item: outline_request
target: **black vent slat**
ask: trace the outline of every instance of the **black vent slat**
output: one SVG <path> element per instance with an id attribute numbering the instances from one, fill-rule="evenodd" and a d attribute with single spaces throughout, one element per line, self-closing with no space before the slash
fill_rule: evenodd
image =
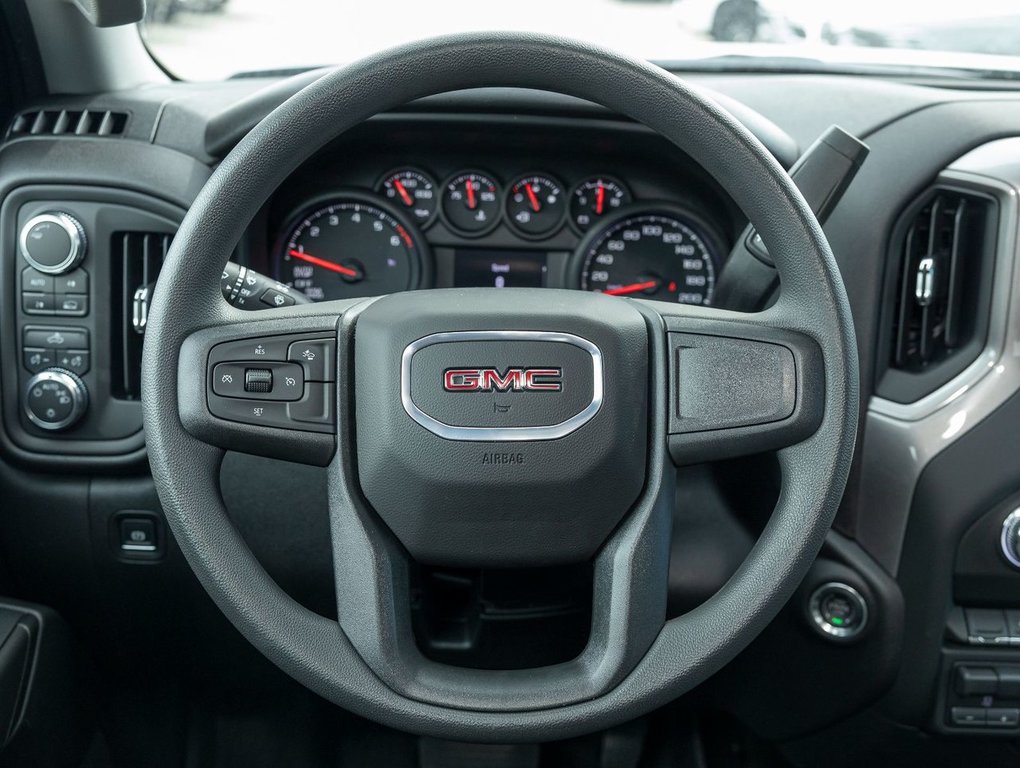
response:
<path id="1" fill-rule="evenodd" d="M 915 251 L 917 244 L 923 236 L 918 233 L 916 229 L 908 230 L 905 246 L 905 255 L 902 266 L 900 280 L 900 293 L 898 297 L 897 326 L 902 329 L 908 327 L 908 315 L 910 307 L 904 295 L 910 285 L 912 256 Z M 908 334 L 900 332 L 895 335 L 894 363 L 895 367 L 903 367 L 906 360 Z"/>
<path id="2" fill-rule="evenodd" d="M 916 373 L 947 360 L 959 349 L 969 343 L 978 324 L 976 300 L 982 279 L 987 244 L 985 237 L 989 220 L 990 204 L 986 199 L 942 188 L 933 194 L 908 223 L 900 251 L 894 322 L 891 364 L 893 368 Z"/>
<path id="3" fill-rule="evenodd" d="M 963 199 L 957 209 L 954 219 L 953 239 L 950 251 L 950 260 L 948 274 L 947 306 L 944 335 L 945 343 L 948 348 L 955 348 L 959 346 L 961 337 L 960 306 L 962 293 L 960 289 L 960 281 L 963 276 L 961 272 L 961 244 L 964 236 L 963 227 L 968 205 L 967 200 Z"/>
<path id="4" fill-rule="evenodd" d="M 128 232 L 120 235 L 121 289 L 118 297 L 120 306 L 120 337 L 121 381 L 120 394 L 125 397 L 132 392 L 131 372 L 132 368 L 132 351 L 127 341 L 132 330 L 131 323 L 132 300 L 134 288 L 131 284 L 132 263 L 131 236 Z M 119 237 L 114 236 L 115 242 Z"/>
<path id="5" fill-rule="evenodd" d="M 140 395 L 140 369 L 143 339 L 143 330 L 136 328 L 137 313 L 136 296 L 141 288 L 145 290 L 145 301 L 150 300 L 152 291 L 169 248 L 173 236 L 165 232 L 116 232 L 111 240 L 114 254 L 113 264 L 115 272 L 113 284 L 119 286 L 118 295 L 114 296 L 113 309 L 116 315 L 114 325 L 116 335 L 113 341 L 114 352 L 113 359 L 119 361 L 119 370 L 114 372 L 113 380 L 115 384 L 114 396 L 121 399 L 138 399 Z"/>
<path id="6" fill-rule="evenodd" d="M 77 109 L 78 110 L 34 110 L 21 113 L 16 116 L 9 129 L 8 137 L 51 135 L 116 137 L 124 134 L 128 120 L 128 114 L 122 111 Z"/>

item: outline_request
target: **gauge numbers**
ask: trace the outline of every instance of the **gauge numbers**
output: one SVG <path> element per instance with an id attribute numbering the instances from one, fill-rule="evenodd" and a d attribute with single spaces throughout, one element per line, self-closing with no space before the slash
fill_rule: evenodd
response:
<path id="1" fill-rule="evenodd" d="M 371 200 L 369 195 L 344 195 L 303 213 L 289 229 L 283 240 L 276 277 L 316 301 L 385 294 L 418 288 L 426 246 L 412 227 L 403 223 L 382 205 Z"/>
<path id="2" fill-rule="evenodd" d="M 584 290 L 601 292 L 608 295 L 641 297 L 688 304 L 711 305 L 715 283 L 715 264 L 707 236 L 697 231 L 695 223 L 683 217 L 657 212 L 622 214 L 591 235 L 580 247 L 580 287 Z"/>

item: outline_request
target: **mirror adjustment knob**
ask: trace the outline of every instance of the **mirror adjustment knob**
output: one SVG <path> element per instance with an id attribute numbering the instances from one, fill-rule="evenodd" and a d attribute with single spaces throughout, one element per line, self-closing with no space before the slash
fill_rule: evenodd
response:
<path id="1" fill-rule="evenodd" d="M 1020 569 L 1020 508 L 1014 510 L 1004 519 L 1001 532 L 1000 541 L 1001 550 L 1007 561 L 1015 568 Z"/>
<path id="2" fill-rule="evenodd" d="M 25 395 L 25 411 L 28 418 L 35 426 L 48 431 L 57 431 L 69 428 L 79 421 L 86 412 L 88 404 L 87 390 L 82 380 L 72 372 L 57 368 L 51 368 L 34 375 L 27 383 Z"/>
<path id="3" fill-rule="evenodd" d="M 19 249 L 24 259 L 36 270 L 46 274 L 57 275 L 69 272 L 80 264 L 86 253 L 86 239 L 83 227 L 76 219 L 67 213 L 56 211 L 35 215 L 22 227 L 19 238 Z"/>

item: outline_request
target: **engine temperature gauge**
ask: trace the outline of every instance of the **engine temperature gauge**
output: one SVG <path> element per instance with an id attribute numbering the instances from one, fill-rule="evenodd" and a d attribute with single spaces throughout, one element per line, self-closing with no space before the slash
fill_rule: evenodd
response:
<path id="1" fill-rule="evenodd" d="M 438 210 L 438 195 L 435 182 L 428 174 L 415 168 L 406 167 L 395 169 L 384 175 L 377 186 L 377 191 L 393 204 L 403 210 L 422 228 L 427 227 L 433 220 Z"/>

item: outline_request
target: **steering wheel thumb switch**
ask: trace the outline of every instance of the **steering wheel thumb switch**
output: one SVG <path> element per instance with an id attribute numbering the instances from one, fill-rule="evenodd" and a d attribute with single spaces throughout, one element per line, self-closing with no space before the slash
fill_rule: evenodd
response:
<path id="1" fill-rule="evenodd" d="M 273 375 L 272 370 L 263 368 L 250 368 L 245 370 L 244 379 L 244 391 L 250 393 L 268 393 L 272 391 L 273 387 Z"/>
<path id="2" fill-rule="evenodd" d="M 868 606 L 862 595 L 855 588 L 840 582 L 829 582 L 817 587 L 812 593 L 807 606 L 812 625 L 822 636 L 831 641 L 844 642 L 857 638 L 867 625 L 868 617 Z"/>

